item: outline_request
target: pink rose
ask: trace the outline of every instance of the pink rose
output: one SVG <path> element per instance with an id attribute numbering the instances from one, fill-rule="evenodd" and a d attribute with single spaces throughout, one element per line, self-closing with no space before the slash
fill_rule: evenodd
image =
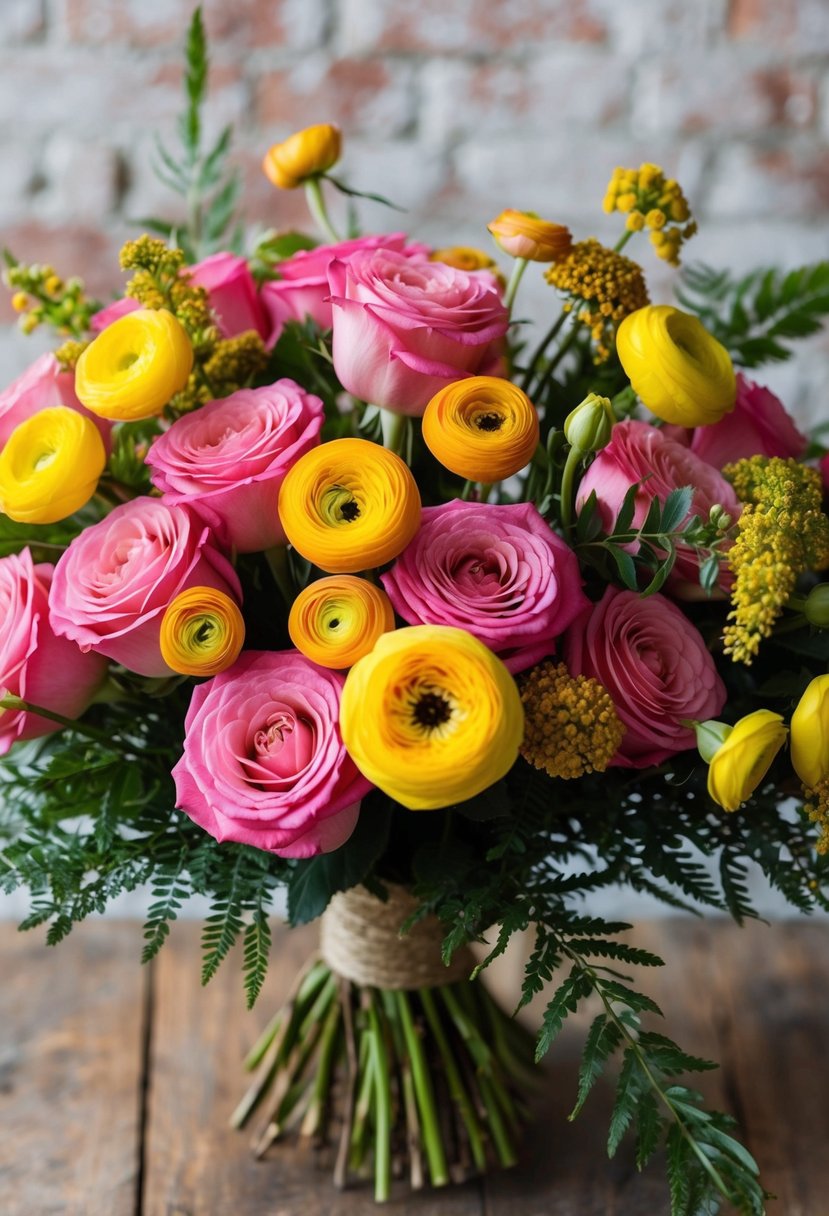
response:
<path id="1" fill-rule="evenodd" d="M 388 250 L 358 252 L 346 260 L 334 259 L 329 269 L 333 315 L 333 357 L 335 372 L 346 390 L 357 398 L 402 414 L 420 416 L 435 393 L 447 384 L 472 374 L 496 374 L 509 319 L 494 278 L 481 273 L 466 273 L 442 263 L 413 259 Z"/>
<path id="2" fill-rule="evenodd" d="M 339 728 L 339 705 L 344 678 L 292 651 L 243 653 L 232 668 L 195 688 L 185 723 L 184 754 L 173 770 L 179 808 L 218 840 L 249 844 L 284 857 L 306 858 L 338 848 L 350 835 L 356 823 L 360 799 L 372 788 L 345 751 Z"/>
<path id="3" fill-rule="evenodd" d="M 691 451 L 701 459 L 718 468 L 753 455 L 799 459 L 805 452 L 809 440 L 798 429 L 778 397 L 768 389 L 748 379 L 740 372 L 737 376 L 737 395 L 734 409 L 717 424 L 696 428 L 691 441 Z"/>
<path id="4" fill-rule="evenodd" d="M 138 301 L 130 297 L 123 297 L 105 306 L 90 317 L 90 330 L 96 334 L 101 332 L 111 324 L 122 317 L 142 307 Z"/>
<path id="5" fill-rule="evenodd" d="M 61 406 L 74 409 L 91 419 L 99 429 L 108 453 L 111 445 L 111 422 L 92 415 L 80 402 L 74 393 L 74 374 L 70 371 L 64 371 L 52 353 L 44 353 L 30 367 L 0 394 L 0 449 L 5 445 L 14 429 L 22 422 L 44 409 Z"/>
<path id="6" fill-rule="evenodd" d="M 177 419 L 166 432 L 153 441 L 146 459 L 154 486 L 163 491 L 166 503 L 188 505 L 212 524 L 217 516 L 223 524 L 222 541 L 242 552 L 261 551 L 286 542 L 277 511 L 278 493 L 285 475 L 300 456 L 318 443 L 323 420 L 323 402 L 287 378 L 267 387 L 241 390 Z"/>
<path id="7" fill-rule="evenodd" d="M 21 553 L 0 559 L 0 696 L 11 694 L 68 718 L 78 718 L 90 704 L 106 673 L 107 663 L 103 656 L 82 653 L 74 643 L 55 635 L 49 623 L 48 597 L 54 568 L 49 564 L 34 565 L 29 550 L 25 548 Z M 15 742 L 42 736 L 61 729 L 56 723 L 43 717 L 15 710 L 0 710 L 0 755 L 4 755 Z"/>
<path id="8" fill-rule="evenodd" d="M 268 338 L 271 328 L 267 315 L 260 299 L 246 259 L 227 252 L 219 252 L 188 268 L 192 284 L 207 289 L 210 305 L 217 319 L 218 326 L 223 337 L 230 338 L 247 331 L 255 331 L 264 340 Z"/>
<path id="9" fill-rule="evenodd" d="M 633 527 L 641 526 L 654 496 L 664 503 L 670 491 L 690 485 L 694 491 L 690 513 L 706 520 L 711 506 L 719 503 L 734 521 L 739 517 L 741 507 L 732 486 L 709 464 L 680 443 L 666 436 L 663 431 L 644 422 L 628 420 L 614 425 L 610 443 L 598 454 L 580 483 L 577 499 L 580 508 L 594 490 L 604 527 L 610 529 L 630 485 L 643 482 L 636 494 Z M 692 547 L 679 544 L 670 583 L 676 594 L 699 587 L 697 554 Z M 730 574 L 724 564 L 721 568 L 720 585 L 726 587 Z"/>
<path id="10" fill-rule="evenodd" d="M 532 504 L 492 505 L 454 501 L 446 505 L 424 509 L 419 533 L 381 580 L 397 613 L 409 624 L 439 624 L 466 629 L 499 655 L 513 674 L 524 670 L 555 650 L 555 641 L 589 603 L 581 589 L 582 583 L 575 554 L 552 530 Z"/>
<path id="11" fill-rule="evenodd" d="M 162 615 L 177 594 L 193 586 L 208 586 L 241 599 L 241 587 L 232 566 L 217 548 L 211 530 L 186 507 L 169 505 L 153 497 L 139 497 L 114 509 L 105 519 L 86 528 L 69 546 L 56 565 L 50 596 L 50 620 L 55 633 L 76 642 L 84 652 L 93 650 L 139 674 L 153 677 L 172 673 L 161 657 L 159 638 Z"/>
<path id="12" fill-rule="evenodd" d="M 309 316 L 321 329 L 330 329 L 333 323 L 328 278 L 328 268 L 335 259 L 345 260 L 353 254 L 367 250 L 384 249 L 397 252 L 408 258 L 428 256 L 428 247 L 415 243 L 407 244 L 408 238 L 404 233 L 371 235 L 300 251 L 274 267 L 281 278 L 262 284 L 261 299 L 271 323 L 270 337 L 272 343 L 277 340 L 285 322 L 289 320 L 303 321 Z"/>
<path id="13" fill-rule="evenodd" d="M 827 494 L 829 494 L 829 454 L 823 456 L 820 462 L 820 468 L 823 480 L 824 488 Z"/>
<path id="14" fill-rule="evenodd" d="M 635 592 L 608 587 L 601 601 L 580 617 L 568 632 L 563 647 L 569 673 L 595 678 L 606 688 L 627 731 L 613 763 L 625 767 L 641 768 L 660 763 L 676 753 L 695 747 L 695 731 L 682 725 L 682 720 L 701 720 L 717 717 L 726 702 L 726 691 L 703 639 L 679 608 L 659 593 L 643 599 Z"/>

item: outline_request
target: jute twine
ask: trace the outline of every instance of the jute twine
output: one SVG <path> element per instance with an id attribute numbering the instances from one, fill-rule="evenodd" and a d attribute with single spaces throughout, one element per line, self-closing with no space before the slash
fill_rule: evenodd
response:
<path id="1" fill-rule="evenodd" d="M 474 959 L 470 951 L 463 949 L 456 951 L 448 967 L 441 961 L 441 944 L 446 932 L 435 916 L 426 917 L 401 936 L 400 927 L 417 907 L 417 901 L 406 887 L 384 883 L 389 893 L 388 901 L 381 901 L 364 887 L 356 887 L 334 896 L 321 919 L 320 949 L 322 957 L 332 971 L 358 984 L 380 988 L 412 990 L 421 987 L 433 987 L 468 978 L 474 966 Z"/>

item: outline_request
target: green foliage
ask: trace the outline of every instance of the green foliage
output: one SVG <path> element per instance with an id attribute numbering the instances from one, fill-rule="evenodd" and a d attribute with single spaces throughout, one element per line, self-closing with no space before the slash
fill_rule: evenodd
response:
<path id="1" fill-rule="evenodd" d="M 754 368 L 768 362 L 786 360 L 792 356 L 792 342 L 818 332 L 829 311 L 829 262 L 824 261 L 785 272 L 775 268 L 760 268 L 741 277 L 701 264 L 686 267 L 682 273 L 682 288 L 675 294 L 682 305 L 699 316 L 705 326 L 728 350 L 739 367 Z"/>

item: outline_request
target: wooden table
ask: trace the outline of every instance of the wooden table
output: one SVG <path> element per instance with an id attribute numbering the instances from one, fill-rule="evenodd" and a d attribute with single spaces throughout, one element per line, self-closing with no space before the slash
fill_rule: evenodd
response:
<path id="1" fill-rule="evenodd" d="M 313 932 L 277 933 L 270 975 L 258 1009 L 245 1013 L 238 959 L 228 962 L 205 991 L 199 986 L 198 925 L 180 923 L 152 969 L 139 967 L 140 925 L 96 920 L 76 929 L 66 943 L 50 951 L 35 934 L 18 934 L 11 925 L 0 926 L 0 1205 L 4 1216 L 364 1216 L 377 1213 L 365 1188 L 336 1193 L 314 1153 L 277 1147 L 265 1163 L 250 1159 L 247 1135 L 229 1132 L 225 1121 L 240 1094 L 239 1061 L 312 944 Z M 723 1061 L 723 1070 L 706 1077 L 708 1097 L 739 1117 L 747 1143 L 764 1167 L 765 1184 L 779 1196 L 768 1211 L 779 1216 L 828 1216 L 829 1202 L 829 924 L 803 922 L 737 927 L 673 919 L 640 926 L 637 942 L 674 960 L 671 966 L 646 976 L 647 989 L 668 1013 L 670 1031 L 687 1050 Z M 580 1119 L 570 1126 L 565 1117 L 573 1103 L 579 1039 L 575 1026 L 553 1050 L 544 1109 L 528 1137 L 524 1163 L 514 1171 L 447 1191 L 395 1198 L 389 1207 L 398 1214 L 422 1216 L 663 1216 L 669 1210 L 660 1166 L 639 1176 L 624 1153 L 610 1164 L 603 1154 L 610 1086 L 600 1086 Z"/>

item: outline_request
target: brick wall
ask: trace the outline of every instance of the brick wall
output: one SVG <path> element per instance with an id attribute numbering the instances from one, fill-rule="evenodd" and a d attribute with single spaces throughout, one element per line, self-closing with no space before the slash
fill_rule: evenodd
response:
<path id="1" fill-rule="evenodd" d="M 309 122 L 335 119 L 346 133 L 345 171 L 354 186 L 386 192 L 409 210 L 402 222 L 426 240 L 487 243 L 483 223 L 506 205 L 533 209 L 570 224 L 582 235 L 609 231 L 599 208 L 605 182 L 614 164 L 656 159 L 680 179 L 702 224 L 692 250 L 697 257 L 741 267 L 772 260 L 788 265 L 829 255 L 829 0 L 205 0 L 214 64 L 210 127 L 232 120 L 238 125 L 237 158 L 247 179 L 246 216 L 251 225 L 293 225 L 303 218 L 301 195 L 275 194 L 258 170 L 266 145 Z M 98 293 L 119 285 L 114 254 L 135 216 L 171 209 L 171 199 L 148 171 L 153 131 L 170 132 L 180 104 L 180 47 L 192 0 L 0 0 L 0 233 L 22 258 L 53 261 L 64 273 L 78 268 Z M 776 369 L 772 378 L 802 417 L 820 415 L 829 365 L 829 341 L 811 342 L 795 368 Z M 26 364 L 36 346 L 5 327 L 0 338 L 0 378 L 6 379 Z M 366 227 L 393 227 L 401 218 L 372 204 L 363 210 Z M 659 295 L 669 291 L 669 279 L 641 245 L 643 260 Z M 529 288 L 529 304 L 545 307 L 544 287 Z"/>

